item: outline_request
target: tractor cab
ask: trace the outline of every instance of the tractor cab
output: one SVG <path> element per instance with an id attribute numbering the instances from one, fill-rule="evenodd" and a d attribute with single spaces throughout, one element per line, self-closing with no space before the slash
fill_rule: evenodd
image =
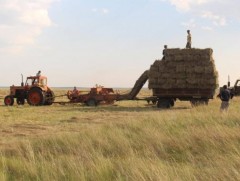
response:
<path id="1" fill-rule="evenodd" d="M 234 87 L 230 87 L 231 91 L 231 93 L 232 91 L 235 96 L 239 96 L 240 94 L 240 79 L 237 79 L 234 85 Z"/>
<path id="2" fill-rule="evenodd" d="M 46 88 L 47 86 L 47 77 L 43 76 L 30 76 L 28 77 L 27 77 L 25 85 L 27 87 L 37 87 Z"/>

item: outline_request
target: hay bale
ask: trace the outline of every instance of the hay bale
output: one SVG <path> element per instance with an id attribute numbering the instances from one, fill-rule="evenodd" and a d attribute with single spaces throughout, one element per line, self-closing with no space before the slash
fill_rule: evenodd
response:
<path id="1" fill-rule="evenodd" d="M 182 49 L 176 48 L 178 49 L 166 49 L 165 60 L 156 60 L 150 68 L 149 77 L 149 88 L 200 88 L 204 87 L 205 88 L 209 87 L 214 90 L 218 85 L 218 73 L 216 70 L 214 60 L 212 56 L 212 49 Z"/>

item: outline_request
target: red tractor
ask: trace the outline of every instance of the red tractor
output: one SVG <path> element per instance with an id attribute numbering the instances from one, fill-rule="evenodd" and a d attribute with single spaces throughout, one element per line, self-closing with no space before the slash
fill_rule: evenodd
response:
<path id="1" fill-rule="evenodd" d="M 12 106 L 14 103 L 14 98 L 16 98 L 17 104 L 20 105 L 24 105 L 26 99 L 29 105 L 37 106 L 46 105 L 51 105 L 54 101 L 55 97 L 53 92 L 47 85 L 47 77 L 43 76 L 30 76 L 29 78 L 28 76 L 24 85 L 23 80 L 23 76 L 21 86 L 10 86 L 10 95 L 6 96 L 4 100 L 5 105 Z"/>

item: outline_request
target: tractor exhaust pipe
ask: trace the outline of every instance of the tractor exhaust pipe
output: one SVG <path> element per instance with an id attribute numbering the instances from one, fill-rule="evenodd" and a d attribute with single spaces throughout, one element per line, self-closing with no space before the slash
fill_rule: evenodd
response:
<path id="1" fill-rule="evenodd" d="M 230 86 L 230 76 L 228 74 L 228 89 Z"/>
<path id="2" fill-rule="evenodd" d="M 22 88 L 24 86 L 23 79 L 23 74 L 21 74 L 22 81 L 21 84 Z"/>

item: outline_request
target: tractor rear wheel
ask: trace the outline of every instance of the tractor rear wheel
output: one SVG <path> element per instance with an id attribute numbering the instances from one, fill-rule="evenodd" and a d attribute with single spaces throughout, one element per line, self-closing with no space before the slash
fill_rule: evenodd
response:
<path id="1" fill-rule="evenodd" d="M 86 103 L 88 107 L 89 106 L 93 106 L 91 107 L 96 106 L 97 106 L 97 101 L 95 99 L 91 98 L 92 99 L 88 99 Z"/>
<path id="2" fill-rule="evenodd" d="M 20 105 L 24 105 L 25 101 L 25 99 L 23 98 L 17 98 L 17 104 Z"/>
<path id="3" fill-rule="evenodd" d="M 45 101 L 45 96 L 42 90 L 41 90 L 37 88 L 34 88 L 30 90 L 27 97 L 27 101 L 29 105 L 38 106 L 43 105 Z"/>
<path id="4" fill-rule="evenodd" d="M 12 106 L 14 103 L 14 98 L 11 96 L 9 95 L 5 97 L 4 100 L 4 104 L 7 106 Z"/>

